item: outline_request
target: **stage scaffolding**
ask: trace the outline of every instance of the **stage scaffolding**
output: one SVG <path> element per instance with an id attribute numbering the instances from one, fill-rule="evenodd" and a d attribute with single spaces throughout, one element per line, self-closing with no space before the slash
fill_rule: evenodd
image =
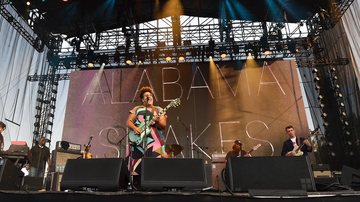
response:
<path id="1" fill-rule="evenodd" d="M 321 32 L 332 28 L 349 7 L 354 0 L 343 0 L 329 1 L 329 7 L 321 10 L 309 19 L 293 24 L 282 22 L 257 22 L 190 16 L 173 16 L 139 24 L 132 23 L 131 14 L 127 20 L 128 25 L 115 29 L 92 33 L 81 34 L 71 37 L 54 33 L 49 33 L 37 23 L 43 17 L 36 9 L 32 10 L 26 20 L 18 16 L 15 9 L 8 0 L 1 0 L 0 8 L 0 14 L 39 52 L 47 48 L 49 65 L 46 66 L 45 75 L 28 75 L 28 81 L 39 81 L 39 89 L 37 97 L 34 137 L 34 142 L 39 136 L 44 136 L 51 140 L 52 128 L 54 117 L 58 80 L 69 79 L 68 72 L 72 70 L 87 69 L 91 62 L 93 68 L 99 68 L 103 62 L 107 68 L 131 67 L 136 65 L 188 63 L 209 61 L 209 55 L 215 61 L 223 61 L 246 60 L 249 55 L 257 59 L 272 59 L 295 58 L 299 67 L 328 66 L 333 65 L 333 60 L 315 56 L 319 53 L 319 37 Z M 179 59 L 181 55 L 185 59 Z"/>

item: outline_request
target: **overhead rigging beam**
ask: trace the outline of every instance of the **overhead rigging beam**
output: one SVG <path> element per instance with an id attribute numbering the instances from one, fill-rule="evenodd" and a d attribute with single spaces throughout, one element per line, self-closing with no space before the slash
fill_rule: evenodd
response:
<path id="1" fill-rule="evenodd" d="M 21 18 L 17 17 L 16 18 L 13 14 L 17 13 L 15 7 L 11 4 L 9 0 L 1 0 L 0 9 L 0 14 L 4 17 L 15 30 L 17 30 L 20 35 L 23 36 L 26 41 L 38 51 L 41 52 L 44 50 L 44 45 L 42 41 L 36 35 L 30 27 L 26 28 L 25 29 L 24 25 L 27 26 L 27 24 L 25 20 Z"/>

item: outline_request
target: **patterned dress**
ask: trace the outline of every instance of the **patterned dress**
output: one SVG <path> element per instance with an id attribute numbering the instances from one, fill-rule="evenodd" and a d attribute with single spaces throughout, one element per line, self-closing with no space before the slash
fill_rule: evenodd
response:
<path id="1" fill-rule="evenodd" d="M 164 137 L 163 133 L 158 125 L 153 121 L 152 122 L 153 115 L 159 115 L 163 108 L 157 106 L 145 108 L 144 106 L 138 106 L 129 111 L 137 116 L 134 122 L 135 126 L 139 126 L 144 121 L 146 116 L 146 121 L 150 121 L 150 125 L 146 132 L 147 135 L 144 136 L 142 144 L 134 144 L 130 143 L 130 147 L 129 147 L 131 151 L 128 152 L 128 162 L 128 169 L 133 171 L 132 174 L 135 175 L 139 175 L 141 171 L 141 163 L 142 157 L 152 157 L 156 158 L 167 157 L 165 150 L 164 143 Z M 132 158 L 129 158 L 130 154 Z"/>

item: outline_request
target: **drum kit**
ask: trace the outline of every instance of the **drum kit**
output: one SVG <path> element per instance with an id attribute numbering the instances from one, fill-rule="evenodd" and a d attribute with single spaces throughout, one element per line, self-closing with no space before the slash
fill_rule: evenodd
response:
<path id="1" fill-rule="evenodd" d="M 168 157 L 174 157 L 179 154 L 180 154 L 183 149 L 183 146 L 176 144 L 172 144 L 170 145 L 165 145 L 165 151 L 168 155 Z"/>

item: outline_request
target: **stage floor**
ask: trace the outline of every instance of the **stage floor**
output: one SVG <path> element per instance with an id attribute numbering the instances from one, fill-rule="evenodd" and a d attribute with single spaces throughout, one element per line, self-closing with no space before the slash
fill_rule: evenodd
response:
<path id="1" fill-rule="evenodd" d="M 325 202 L 337 201 L 356 202 L 360 201 L 360 191 L 345 191 L 323 192 L 307 192 L 306 195 L 298 194 L 292 191 L 267 190 L 263 191 L 259 190 L 253 193 L 259 194 L 261 195 L 252 195 L 248 193 L 236 193 L 204 191 L 194 192 L 181 192 L 177 191 L 161 192 L 156 192 L 134 191 L 128 192 L 124 191 L 112 192 L 65 192 L 43 191 L 0 191 L 0 198 L 1 202 L 13 201 L 40 202 L 44 201 L 51 202 L 81 202 L 110 201 L 126 201 L 133 202 L 131 201 L 154 202 L 173 202 L 177 201 L 182 202 L 196 202 L 200 201 L 213 202 L 224 201 L 222 202 L 243 201 L 299 201 L 320 202 L 327 201 Z"/>

